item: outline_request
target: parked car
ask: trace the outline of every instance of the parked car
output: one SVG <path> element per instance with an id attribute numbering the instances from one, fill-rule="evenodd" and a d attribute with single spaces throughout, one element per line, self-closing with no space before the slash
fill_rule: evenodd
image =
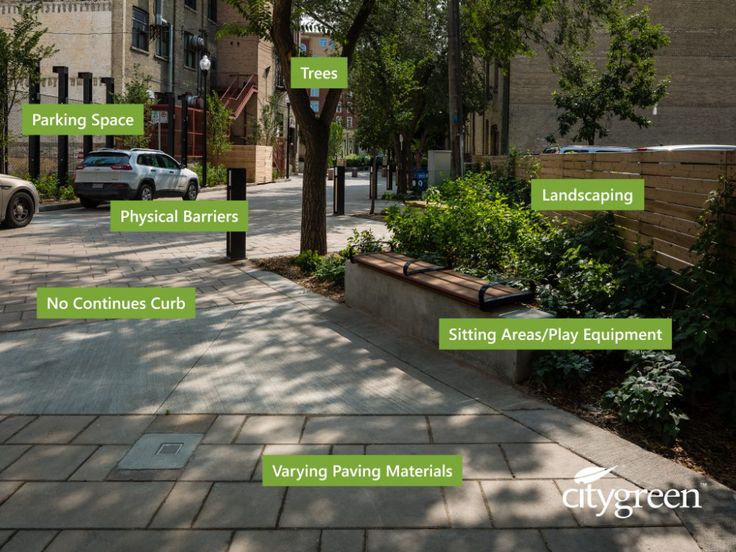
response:
<path id="1" fill-rule="evenodd" d="M 40 201 L 39 195 L 33 183 L 32 182 L 8 175 L 0 174 L 0 224 L 10 228 L 18 228 L 27 226 L 31 221 L 35 213 L 38 212 Z"/>
<path id="2" fill-rule="evenodd" d="M 651 151 L 658 152 L 691 151 L 731 151 L 736 150 L 736 145 L 719 145 L 697 144 L 691 144 L 689 145 L 679 145 L 659 146 L 641 147 L 636 150 L 640 152 L 647 152 Z"/>
<path id="3" fill-rule="evenodd" d="M 595 146 L 573 145 L 569 145 L 567 146 L 549 146 L 542 151 L 546 154 L 551 153 L 558 153 L 562 154 L 573 153 L 623 153 L 635 151 L 634 148 L 614 146 Z"/>
<path id="4" fill-rule="evenodd" d="M 135 148 L 129 150 L 104 148 L 89 153 L 77 167 L 74 185 L 74 190 L 84 208 L 94 208 L 104 201 L 137 199 L 142 200 L 152 200 L 158 197 L 181 197 L 186 200 L 196 200 L 199 190 L 199 186 L 197 174 L 182 166 L 170 156 L 159 150 Z"/>

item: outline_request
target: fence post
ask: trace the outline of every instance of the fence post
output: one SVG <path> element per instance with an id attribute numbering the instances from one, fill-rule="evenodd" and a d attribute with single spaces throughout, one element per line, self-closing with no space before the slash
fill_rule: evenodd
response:
<path id="1" fill-rule="evenodd" d="M 227 201 L 243 201 L 247 199 L 246 173 L 246 169 L 242 168 L 232 168 L 228 170 Z M 232 260 L 241 260 L 246 258 L 246 232 L 228 232 L 226 238 L 226 256 Z"/>
<path id="2" fill-rule="evenodd" d="M 78 72 L 78 78 L 83 80 L 83 104 L 91 104 L 93 99 L 92 84 L 93 74 L 90 72 Z M 92 135 L 83 135 L 83 152 L 85 157 L 93 150 L 93 139 Z"/>
<path id="3" fill-rule="evenodd" d="M 345 215 L 345 187 L 346 171 L 345 162 L 341 161 L 338 165 L 333 190 L 333 215 Z"/>
<path id="4" fill-rule="evenodd" d="M 114 102 L 115 81 L 113 77 L 105 77 L 100 80 L 105 84 L 106 88 L 106 103 L 109 104 L 115 103 Z M 114 148 L 115 144 L 115 137 L 111 135 L 107 135 L 105 138 L 105 146 L 108 148 Z"/>
<path id="5" fill-rule="evenodd" d="M 68 135 L 59 135 L 57 138 L 57 181 L 60 188 L 66 186 L 68 175 Z M 68 104 L 68 66 L 53 66 L 52 71 L 58 75 L 57 98 L 58 104 Z"/>
<path id="6" fill-rule="evenodd" d="M 40 175 L 40 135 L 33 135 L 28 138 L 29 142 L 28 159 L 28 171 L 32 179 L 37 179 Z M 40 61 L 34 68 L 33 74 L 29 77 L 29 104 L 41 104 L 40 85 Z"/>

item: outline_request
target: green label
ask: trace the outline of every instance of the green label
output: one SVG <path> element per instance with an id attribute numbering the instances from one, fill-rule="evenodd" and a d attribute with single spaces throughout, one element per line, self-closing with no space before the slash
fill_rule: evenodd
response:
<path id="1" fill-rule="evenodd" d="M 635 318 L 615 319 L 545 319 L 461 318 L 460 319 L 439 319 L 439 342 L 441 350 L 633 350 L 644 349 L 667 350 L 672 349 L 672 319 L 639 319 Z"/>
<path id="2" fill-rule="evenodd" d="M 22 133 L 27 136 L 37 135 L 144 135 L 144 104 L 24 104 L 22 108 Z"/>
<path id="3" fill-rule="evenodd" d="M 462 486 L 462 457 L 457 455 L 264 455 L 262 468 L 263 486 L 300 486 L 315 487 L 319 486 L 342 487 L 365 486 Z"/>
<path id="4" fill-rule="evenodd" d="M 538 211 L 552 210 L 556 211 L 571 210 L 584 210 L 591 211 L 614 210 L 625 211 L 644 210 L 645 206 L 644 199 L 645 187 L 643 179 L 531 179 L 531 208 Z"/>
<path id="5" fill-rule="evenodd" d="M 37 293 L 37 319 L 189 319 L 196 317 L 196 288 L 38 288 Z"/>
<path id="6" fill-rule="evenodd" d="M 343 57 L 291 57 L 291 87 L 295 89 L 314 88 L 328 89 L 333 88 L 344 89 L 348 87 L 348 69 L 347 58 Z"/>
<path id="7" fill-rule="evenodd" d="M 117 232 L 243 232 L 248 230 L 248 201 L 208 200 L 193 202 L 169 201 L 156 202 L 146 201 L 111 201 L 110 206 L 110 231 Z"/>

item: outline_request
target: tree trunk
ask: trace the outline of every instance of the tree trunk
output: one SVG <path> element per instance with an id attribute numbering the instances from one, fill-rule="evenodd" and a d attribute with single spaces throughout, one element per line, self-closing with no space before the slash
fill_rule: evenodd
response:
<path id="1" fill-rule="evenodd" d="M 305 162 L 303 180 L 300 252 L 311 250 L 316 251 L 323 256 L 327 251 L 326 228 L 326 176 L 328 161 L 327 156 L 328 152 L 329 128 L 318 124 L 304 134 L 305 152 Z"/>

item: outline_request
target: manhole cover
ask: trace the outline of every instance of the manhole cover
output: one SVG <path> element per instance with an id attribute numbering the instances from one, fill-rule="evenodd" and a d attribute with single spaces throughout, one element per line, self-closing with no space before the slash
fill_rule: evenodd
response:
<path id="1" fill-rule="evenodd" d="M 118 469 L 131 470 L 178 469 L 183 468 L 203 437 L 203 434 L 169 434 L 145 434 L 138 439 L 118 464 Z"/>
<path id="2" fill-rule="evenodd" d="M 179 453 L 182 449 L 184 443 L 162 443 L 156 453 L 156 455 L 175 455 Z"/>

